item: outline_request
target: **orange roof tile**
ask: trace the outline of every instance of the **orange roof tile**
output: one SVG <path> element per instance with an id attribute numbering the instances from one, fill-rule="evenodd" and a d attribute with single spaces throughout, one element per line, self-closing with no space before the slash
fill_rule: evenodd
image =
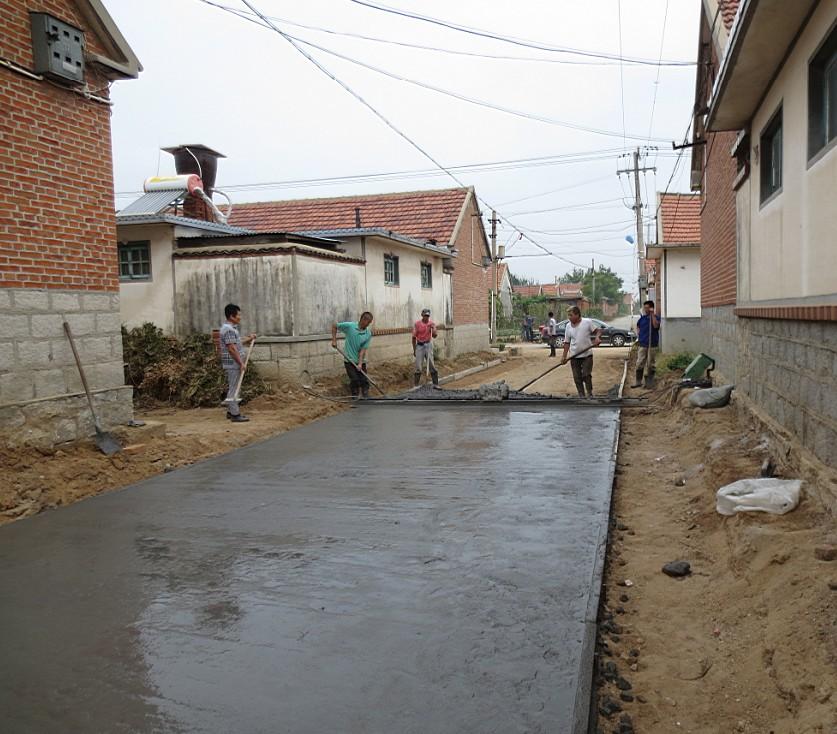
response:
<path id="1" fill-rule="evenodd" d="M 659 214 L 662 234 L 660 244 L 699 244 L 701 240 L 701 199 L 700 194 L 665 194 L 661 197 Z"/>
<path id="2" fill-rule="evenodd" d="M 292 200 L 238 204 L 234 205 L 229 224 L 234 226 L 265 232 L 298 232 L 356 228 L 359 215 L 361 228 L 381 228 L 422 241 L 435 240 L 438 245 L 448 245 L 463 206 L 468 188 L 451 189 L 331 198 Z"/>
<path id="3" fill-rule="evenodd" d="M 542 285 L 526 285 L 522 286 L 518 285 L 513 285 L 513 292 L 523 297 L 532 297 L 541 295 Z"/>
<path id="4" fill-rule="evenodd" d="M 719 4 L 722 18 L 727 32 L 731 29 L 741 0 L 720 0 Z"/>

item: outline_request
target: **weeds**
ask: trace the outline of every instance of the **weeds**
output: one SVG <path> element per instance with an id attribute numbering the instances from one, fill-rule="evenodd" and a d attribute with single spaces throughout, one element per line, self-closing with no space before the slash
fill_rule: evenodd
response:
<path id="1" fill-rule="evenodd" d="M 139 403 L 163 402 L 183 407 L 203 407 L 218 406 L 226 393 L 226 378 L 210 335 L 197 333 L 188 336 L 181 340 L 164 334 L 155 324 L 146 323 L 131 330 L 122 329 L 123 353 L 127 382 L 135 387 L 135 400 Z M 243 402 L 270 391 L 269 385 L 252 369 L 247 370 L 240 394 Z"/>
<path id="2" fill-rule="evenodd" d="M 685 370 L 688 365 L 695 359 L 695 354 L 688 352 L 681 352 L 664 356 L 659 359 L 658 364 L 658 371 L 662 374 L 678 370 Z"/>

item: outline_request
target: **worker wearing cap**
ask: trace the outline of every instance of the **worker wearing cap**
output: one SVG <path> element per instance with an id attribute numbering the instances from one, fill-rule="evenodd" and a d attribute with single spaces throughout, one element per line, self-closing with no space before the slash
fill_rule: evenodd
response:
<path id="1" fill-rule="evenodd" d="M 437 330 L 434 322 L 430 320 L 431 310 L 426 308 L 421 311 L 421 319 L 415 322 L 412 334 L 412 343 L 415 360 L 414 385 L 419 386 L 424 361 L 426 357 L 429 372 L 434 385 L 438 385 L 438 373 L 435 367 L 433 357 L 433 341 L 437 336 Z"/>

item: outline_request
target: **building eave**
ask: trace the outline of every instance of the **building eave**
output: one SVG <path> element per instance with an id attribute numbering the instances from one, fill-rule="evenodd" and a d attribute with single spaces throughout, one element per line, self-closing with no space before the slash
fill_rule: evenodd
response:
<path id="1" fill-rule="evenodd" d="M 129 79 L 138 77 L 143 68 L 136 55 L 126 40 L 101 0 L 75 0 L 77 8 L 88 25 L 101 41 L 107 54 L 100 54 L 88 52 L 87 56 L 91 61 L 104 68 L 107 75 L 115 79 Z"/>
<path id="2" fill-rule="evenodd" d="M 740 130 L 746 127 L 756 112 L 772 82 L 781 68 L 799 33 L 819 0 L 795 0 L 791 4 L 785 0 L 743 0 L 738 11 L 719 73 L 714 85 L 706 125 L 708 131 Z"/>

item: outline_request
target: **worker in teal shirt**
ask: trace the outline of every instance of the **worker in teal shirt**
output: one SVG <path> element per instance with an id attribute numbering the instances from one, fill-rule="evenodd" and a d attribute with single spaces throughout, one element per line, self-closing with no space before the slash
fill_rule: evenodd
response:
<path id="1" fill-rule="evenodd" d="M 344 366 L 350 381 L 351 395 L 356 398 L 360 393 L 364 398 L 368 398 L 369 388 L 369 382 L 365 374 L 367 370 L 366 361 L 366 355 L 372 336 L 371 330 L 369 327 L 373 320 L 373 316 L 370 312 L 366 311 L 361 314 L 359 322 L 340 322 L 332 324 L 332 347 L 337 347 L 337 332 L 341 331 L 345 335 L 344 350 L 345 357 Z"/>

